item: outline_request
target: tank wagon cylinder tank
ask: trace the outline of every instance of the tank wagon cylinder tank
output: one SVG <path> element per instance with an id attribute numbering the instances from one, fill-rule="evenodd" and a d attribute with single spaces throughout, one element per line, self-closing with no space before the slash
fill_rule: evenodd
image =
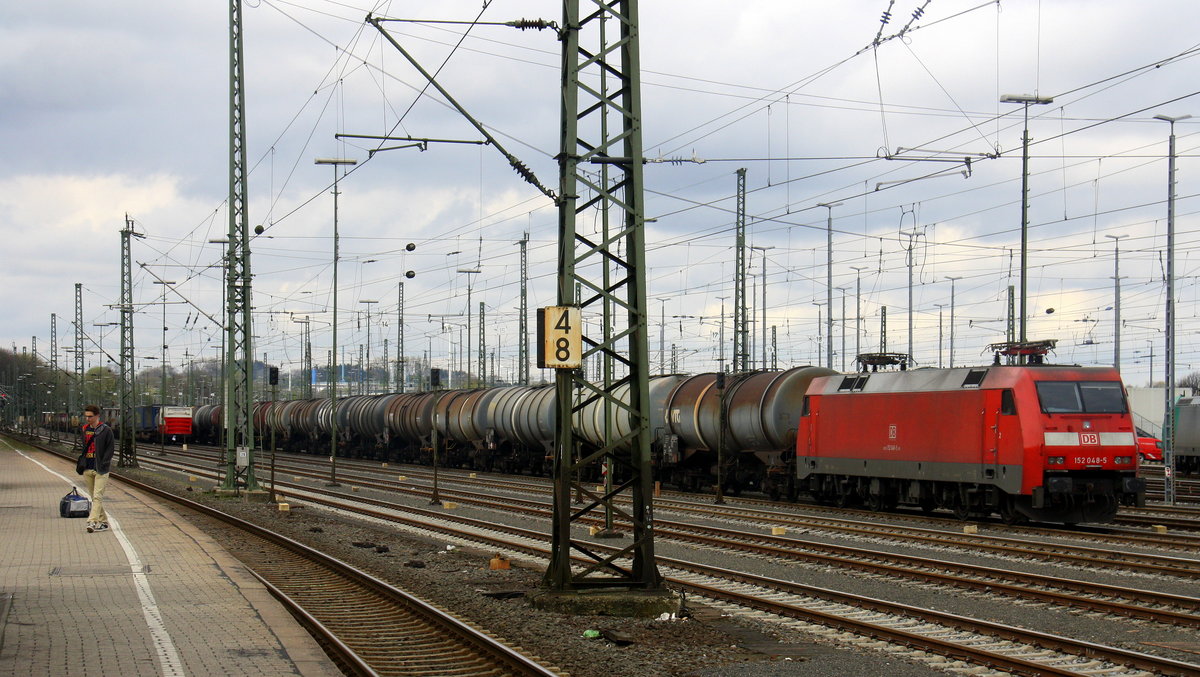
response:
<path id="1" fill-rule="evenodd" d="M 224 442 L 224 406 L 221 404 L 216 404 L 210 411 L 207 417 L 209 434 L 210 438 L 219 444 Z"/>
<path id="2" fill-rule="evenodd" d="M 380 401 L 386 399 L 388 395 L 365 395 L 349 398 L 346 409 L 347 415 L 347 425 L 346 432 L 366 439 L 377 439 L 386 431 L 386 421 L 382 412 L 378 408 Z"/>
<path id="3" fill-rule="evenodd" d="M 490 404 L 492 423 L 495 429 L 497 441 L 517 443 L 519 438 L 516 431 L 515 413 L 520 402 L 536 389 L 536 387 L 526 386 L 514 386 L 512 387 L 504 388 L 492 399 Z"/>
<path id="4" fill-rule="evenodd" d="M 319 431 L 319 427 L 317 413 L 322 402 L 329 402 L 324 399 L 311 399 L 300 401 L 298 406 L 288 412 L 288 417 L 285 426 L 292 433 L 307 437 L 315 436 Z"/>
<path id="5" fill-rule="evenodd" d="M 512 400 L 513 396 L 526 389 L 521 386 L 506 386 L 486 389 L 475 399 L 471 408 L 472 418 L 471 424 L 475 435 L 475 439 L 486 445 L 494 445 L 504 440 L 500 418 L 503 414 L 502 405 L 506 402 Z"/>
<path id="6" fill-rule="evenodd" d="M 436 415 L 434 422 L 440 436 L 445 440 L 452 440 L 456 442 L 472 442 L 468 432 L 473 428 L 469 411 L 470 402 L 481 392 L 478 390 L 447 391 L 437 402 L 435 406 Z"/>
<path id="7" fill-rule="evenodd" d="M 351 421 L 350 412 L 364 396 L 350 396 L 341 398 L 336 401 L 336 418 L 338 434 L 339 438 L 344 439 L 354 432 L 351 426 Z"/>
<path id="8" fill-rule="evenodd" d="M 805 393 L 813 378 L 835 374 L 834 370 L 813 366 L 802 366 L 783 371 L 758 372 L 727 377 L 724 392 L 727 428 L 726 448 L 739 451 L 765 451 L 789 449 L 793 447 Z M 682 447 L 715 450 L 719 446 L 721 400 L 716 385 L 716 374 L 709 373 L 691 377 L 679 384 L 671 394 L 666 413 L 671 432 L 679 436 Z"/>
<path id="9" fill-rule="evenodd" d="M 399 420 L 391 422 L 393 429 L 399 428 L 403 430 L 404 439 L 413 441 L 414 443 L 432 440 L 434 410 L 439 400 L 452 391 L 433 391 L 418 394 L 413 401 L 405 406 Z"/>
<path id="10" fill-rule="evenodd" d="M 252 424 L 255 432 L 261 434 L 262 431 L 267 430 L 266 424 L 266 420 L 270 407 L 272 403 L 268 401 L 253 402 Z"/>
<path id="11" fill-rule="evenodd" d="M 604 445 L 606 426 L 609 431 L 611 439 L 618 439 L 631 433 L 630 419 L 625 410 L 616 406 L 610 406 L 607 427 L 605 423 L 605 405 L 603 400 L 598 399 L 586 404 L 575 418 L 575 432 L 591 444 L 599 447 Z M 658 441 L 667 430 L 666 416 L 668 400 L 671 394 L 687 377 L 680 375 L 653 376 L 649 382 L 649 424 L 652 441 Z M 630 401 L 628 384 L 623 384 L 614 391 L 614 396 L 621 402 L 626 404 Z"/>
<path id="12" fill-rule="evenodd" d="M 385 420 L 390 436 L 407 445 L 419 444 L 422 438 L 422 433 L 418 425 L 417 411 L 423 402 L 430 399 L 435 393 L 405 393 L 398 394 L 387 402 Z"/>
<path id="13" fill-rule="evenodd" d="M 267 420 L 268 428 L 277 434 L 286 437 L 299 432 L 299 427 L 294 423 L 297 412 L 302 410 L 311 400 L 291 400 L 283 402 L 276 402 L 269 413 Z"/>
<path id="14" fill-rule="evenodd" d="M 317 404 L 312 414 L 315 425 L 314 432 L 319 435 L 328 435 L 331 433 L 333 420 L 331 415 L 333 404 L 330 399 L 322 399 Z"/>
<path id="15" fill-rule="evenodd" d="M 513 404 L 512 424 L 514 437 L 518 443 L 533 447 L 538 446 L 548 449 L 552 446 L 555 434 L 556 416 L 556 394 L 554 385 L 533 387 Z"/>
<path id="16" fill-rule="evenodd" d="M 264 427 L 257 430 L 264 434 L 274 433 L 278 436 L 282 431 L 280 425 L 280 418 L 283 410 L 294 403 L 294 401 L 276 401 L 268 403 L 264 418 Z"/>
<path id="17" fill-rule="evenodd" d="M 388 394 L 377 395 L 370 405 L 369 410 L 364 412 L 364 420 L 370 423 L 369 434 L 381 440 L 387 440 L 392 436 L 389 426 L 388 411 L 394 401 L 404 395 L 392 393 Z"/>
<path id="18" fill-rule="evenodd" d="M 213 413 L 220 405 L 209 404 L 197 407 L 193 413 L 193 418 L 194 434 L 197 438 L 202 440 L 210 438 L 214 434 L 217 429 L 214 424 Z"/>

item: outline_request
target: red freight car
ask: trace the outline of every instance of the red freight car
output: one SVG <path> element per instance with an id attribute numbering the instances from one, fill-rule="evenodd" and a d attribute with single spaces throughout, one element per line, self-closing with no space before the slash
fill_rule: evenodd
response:
<path id="1" fill-rule="evenodd" d="M 1113 368 L 993 365 L 989 367 L 909 370 L 838 375 L 815 379 L 807 392 L 797 439 L 797 469 L 800 488 L 819 500 L 844 505 L 862 503 L 874 509 L 888 509 L 899 504 L 917 505 L 927 511 L 948 507 L 961 519 L 995 512 L 1008 522 L 1029 519 L 1070 523 L 1110 521 L 1120 505 L 1143 505 L 1145 482 L 1136 477 L 1137 451 L 1134 429 L 1119 373 Z"/>

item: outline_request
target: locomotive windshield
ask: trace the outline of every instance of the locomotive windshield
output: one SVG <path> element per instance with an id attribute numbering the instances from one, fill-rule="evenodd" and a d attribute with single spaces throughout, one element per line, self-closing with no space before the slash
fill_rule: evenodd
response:
<path id="1" fill-rule="evenodd" d="M 1036 384 L 1043 413 L 1077 413 L 1112 414 L 1127 413 L 1123 389 L 1120 382 L 1105 382 L 1093 381 L 1075 382 L 1041 381 Z"/>

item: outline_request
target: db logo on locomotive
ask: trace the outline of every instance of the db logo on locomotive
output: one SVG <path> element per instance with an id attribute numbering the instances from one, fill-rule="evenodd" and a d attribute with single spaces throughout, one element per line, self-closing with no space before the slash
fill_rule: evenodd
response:
<path id="1" fill-rule="evenodd" d="M 1094 432 L 1089 433 L 1080 433 L 1079 436 L 1080 444 L 1086 446 L 1096 446 L 1100 445 L 1100 441 L 1099 434 Z"/>

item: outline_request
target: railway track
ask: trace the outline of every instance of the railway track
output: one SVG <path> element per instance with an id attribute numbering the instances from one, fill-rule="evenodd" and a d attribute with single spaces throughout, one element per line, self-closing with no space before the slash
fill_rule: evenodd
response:
<path id="1" fill-rule="evenodd" d="M 235 532 L 220 539 L 228 545 L 233 538 L 238 545 L 229 549 L 313 635 L 346 675 L 442 676 L 446 675 L 547 676 L 561 674 L 512 649 L 499 640 L 444 611 L 346 563 L 268 529 L 114 472 L 118 480 L 218 523 L 222 528 Z"/>
<path id="2" fill-rule="evenodd" d="M 817 516 L 779 513 L 780 503 L 754 499 L 739 499 L 735 507 L 731 502 L 720 509 L 719 515 L 738 514 L 750 519 L 790 520 L 797 528 L 818 528 L 862 535 L 903 537 L 907 532 L 924 539 L 939 538 L 951 544 L 961 545 L 982 539 L 988 541 L 989 547 L 997 545 L 998 536 L 968 537 L 959 532 L 878 523 L 880 513 L 804 505 L 805 512 L 818 512 Z M 1190 553 L 1200 550 L 1200 534 L 1187 533 L 1180 529 L 1165 534 L 1129 531 L 1098 530 L 1081 527 L 1073 530 L 1024 525 L 1017 527 L 998 527 L 1023 536 L 1030 534 L 1056 538 L 1068 537 L 1085 539 L 1107 546 L 1127 547 L 1133 545 L 1162 549 L 1172 549 Z M 355 463 L 342 459 L 338 476 L 344 481 L 401 491 L 412 485 L 394 481 L 396 470 L 381 468 L 378 463 Z M 499 488 L 508 488 L 523 494 L 549 495 L 551 490 L 547 484 L 490 475 L 453 480 L 443 471 L 447 480 Z M 291 456 L 280 465 L 279 472 L 285 475 L 321 478 L 323 463 L 307 457 Z M 718 511 L 701 507 L 693 495 L 670 492 L 655 500 L 658 505 L 683 510 Z M 423 467 L 409 467 L 403 471 L 412 480 L 431 478 L 431 472 Z M 1022 549 L 1023 539 L 1008 539 L 1012 548 Z M 1190 529 L 1200 528 L 1200 521 L 1194 522 L 1179 518 Z M 846 514 L 863 516 L 864 520 L 844 519 Z M 191 455 L 202 463 L 206 458 L 201 452 Z M 931 523 L 942 526 L 948 521 L 933 519 Z M 1146 518 L 1148 523 L 1168 522 Z M 1014 550 L 1012 554 L 1026 554 Z M 994 548 L 999 553 L 1005 548 Z"/>
<path id="3" fill-rule="evenodd" d="M 1162 500 L 1164 495 L 1164 466 L 1158 462 L 1154 464 L 1143 464 L 1139 469 L 1139 475 L 1147 480 L 1147 497 L 1156 500 Z M 1200 479 L 1190 476 L 1177 477 L 1175 484 L 1175 492 L 1177 501 L 1191 503 L 1195 507 L 1200 507 Z"/>
<path id="4" fill-rule="evenodd" d="M 820 516 L 803 515 L 728 503 L 719 507 L 688 500 L 660 497 L 655 503 L 660 513 L 666 509 L 709 518 L 734 519 L 786 527 L 790 532 L 816 530 L 858 537 L 898 539 L 904 542 L 953 547 L 972 552 L 984 551 L 1003 556 L 1040 559 L 1045 561 L 1103 568 L 1122 568 L 1136 572 L 1200 579 L 1200 559 L 1116 550 L 1115 546 L 1139 545 L 1157 548 L 1171 548 L 1193 553 L 1200 549 L 1200 538 L 1189 534 L 1166 535 L 1131 533 L 1109 534 L 1023 527 L 1023 531 L 1052 537 L 1081 536 L 1110 547 L 1100 548 L 985 534 L 976 535 L 953 531 Z M 343 463 L 340 475 L 342 482 L 366 488 L 411 493 L 423 491 L 414 481 L 429 476 L 424 469 L 405 469 L 407 482 L 385 479 L 379 466 L 352 468 Z M 481 478 L 457 477 L 443 473 L 443 484 L 468 483 L 507 488 L 526 496 L 531 494 L 549 496 L 551 489 L 546 485 L 493 477 Z M 461 503 L 489 506 L 492 496 L 448 487 L 439 489 L 439 494 Z M 280 475 L 321 481 L 325 475 L 305 467 L 302 461 L 299 466 L 289 464 L 279 469 Z M 511 506 L 529 510 L 543 517 L 548 514 L 548 502 L 511 497 Z M 207 460 L 203 454 L 189 454 L 200 461 Z M 394 477 L 395 470 L 388 468 L 387 477 Z"/>
<path id="5" fill-rule="evenodd" d="M 1098 654 L 1095 646 L 1005 626 L 989 626 L 981 632 L 970 618 L 955 626 L 946 616 L 937 621 L 914 620 L 932 612 L 854 596 L 851 610 L 822 611 L 823 605 L 843 605 L 846 600 L 803 602 L 773 600 L 782 585 L 789 595 L 811 596 L 816 592 L 786 581 L 739 583 L 764 589 L 749 594 L 728 588 L 729 581 L 748 574 L 715 570 L 693 563 L 659 558 L 660 566 L 685 572 L 671 577 L 672 582 L 698 594 L 743 608 L 757 608 L 776 617 L 786 617 L 901 644 L 948 656 L 964 655 L 963 643 L 989 647 L 970 662 L 1024 674 L 1131 674 L 1129 668 L 1160 674 L 1200 674 L 1200 666 L 1107 647 Z M 905 557 L 856 548 L 821 545 L 823 554 L 803 551 L 815 545 L 793 537 L 775 538 L 748 532 L 660 521 L 656 523 L 659 536 L 761 555 L 855 568 L 894 578 L 898 576 L 1011 596 L 1037 599 L 1050 603 L 1189 627 L 1200 627 L 1200 599 L 1118 588 L 1023 574 L 1021 583 L 1010 582 L 1017 573 L 914 557 Z M 407 521 L 394 515 L 395 504 L 359 496 L 352 497 L 283 481 L 278 490 L 291 497 L 344 510 L 352 510 L 398 523 Z M 510 548 L 515 536 L 544 542 L 544 535 L 483 523 L 468 527 L 436 527 L 464 539 L 486 543 L 489 548 Z M 549 514 L 543 503 L 503 497 L 503 506 L 496 506 L 495 498 L 444 488 L 441 493 L 452 500 L 507 511 L 518 510 L 543 517 Z M 379 482 L 343 464 L 340 477 L 345 484 L 426 497 L 430 492 L 411 483 Z M 858 626 L 823 616 L 861 615 L 867 607 L 874 621 Z M 279 474 L 320 480 L 323 476 L 289 466 Z M 439 511 L 425 511 L 407 506 L 402 509 L 442 522 L 448 518 Z M 194 457 L 210 463 L 188 470 L 214 477 L 211 460 L 201 455 Z M 931 635 L 923 639 L 910 638 L 908 630 L 918 626 Z M 546 548 L 531 546 L 524 551 L 545 557 Z M 715 589 L 706 576 L 726 581 Z M 165 459 L 147 458 L 146 463 L 172 463 Z M 1106 656 L 1103 660 L 1090 662 L 1079 657 Z M 952 638 L 939 648 L 938 644 L 948 632 Z M 379 509 L 364 510 L 362 503 L 370 503 Z M 494 534 L 481 539 L 475 531 Z M 1020 656 L 1039 656 L 1032 663 Z M 422 522 L 413 528 L 431 528 Z M 837 597 L 847 594 L 824 591 Z"/>
<path id="6" fill-rule="evenodd" d="M 859 644 L 868 637 L 1016 674 L 1045 675 L 1200 675 L 1200 665 L 1088 642 L 842 592 L 744 573 L 675 558 L 657 557 L 658 564 L 670 584 L 731 609 L 760 611 L 776 621 L 798 622 L 853 634 Z M 292 499 L 355 513 L 467 543 L 504 551 L 512 557 L 531 556 L 542 562 L 550 555 L 546 533 L 426 509 L 297 485 L 277 489 Z M 508 496 L 490 506 L 493 510 L 512 510 Z M 593 543 L 598 550 L 612 553 L 617 549 Z"/>

